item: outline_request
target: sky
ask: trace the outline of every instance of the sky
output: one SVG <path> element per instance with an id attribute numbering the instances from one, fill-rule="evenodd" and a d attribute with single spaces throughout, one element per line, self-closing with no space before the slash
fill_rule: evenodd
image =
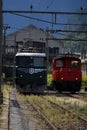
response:
<path id="1" fill-rule="evenodd" d="M 30 11 L 31 9 L 31 4 L 32 6 L 32 11 L 49 11 L 56 12 L 54 11 L 63 12 L 76 12 L 80 11 L 81 7 L 83 7 L 83 9 L 87 7 L 87 0 L 2 0 L 3 2 L 3 10 L 17 10 Z M 57 13 L 56 18 L 54 14 L 53 16 L 50 14 L 51 15 L 47 14 L 21 14 L 22 16 L 20 16 L 12 14 L 7 13 L 3 13 L 3 25 L 7 25 L 10 26 L 10 29 L 7 30 L 7 34 L 14 32 L 31 24 L 35 25 L 35 26 L 43 29 L 46 30 L 47 28 L 52 29 L 59 29 L 64 28 L 66 27 L 59 24 L 63 23 L 67 23 L 70 16 L 68 15 L 58 15 Z M 58 24 L 47 23 L 50 22 L 52 22 L 52 17 L 54 22 L 55 22 L 55 17 L 56 19 L 56 23 Z M 42 22 L 40 20 L 44 21 L 42 20 L 49 21 L 47 22 Z M 24 16 L 29 16 L 27 17 L 29 18 L 22 17 Z M 31 18 L 35 18 L 37 20 L 35 20 Z M 40 19 L 39 21 L 38 19 L 39 19 Z"/>

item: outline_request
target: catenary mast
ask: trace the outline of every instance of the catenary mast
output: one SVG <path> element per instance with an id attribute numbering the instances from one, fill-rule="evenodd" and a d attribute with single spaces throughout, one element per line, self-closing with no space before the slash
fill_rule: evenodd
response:
<path id="1" fill-rule="evenodd" d="M 0 0 L 0 104 L 2 104 L 2 93 L 1 89 L 2 79 L 2 0 Z"/>

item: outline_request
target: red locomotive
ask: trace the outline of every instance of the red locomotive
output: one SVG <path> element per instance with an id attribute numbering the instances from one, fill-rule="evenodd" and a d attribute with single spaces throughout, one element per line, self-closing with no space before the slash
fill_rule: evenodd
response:
<path id="1" fill-rule="evenodd" d="M 65 55 L 61 55 L 53 59 L 52 64 L 52 83 L 54 88 L 60 92 L 64 91 L 73 92 L 71 93 L 79 92 L 81 87 L 82 76 L 81 67 L 81 61 L 76 55 L 72 54 L 63 54 Z"/>

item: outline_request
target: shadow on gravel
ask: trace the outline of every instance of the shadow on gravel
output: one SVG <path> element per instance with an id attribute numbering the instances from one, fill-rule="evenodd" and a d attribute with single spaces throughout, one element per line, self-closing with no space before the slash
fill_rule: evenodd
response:
<path id="1" fill-rule="evenodd" d="M 15 100 L 12 99 L 11 102 L 12 106 L 17 108 L 21 108 L 20 107 L 19 103 Z"/>

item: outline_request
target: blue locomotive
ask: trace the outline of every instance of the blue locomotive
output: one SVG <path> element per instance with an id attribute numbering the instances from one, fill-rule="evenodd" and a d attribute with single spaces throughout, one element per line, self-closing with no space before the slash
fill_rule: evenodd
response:
<path id="1" fill-rule="evenodd" d="M 33 52 L 20 52 L 16 54 L 15 59 L 15 78 L 16 88 L 18 92 L 29 93 L 43 93 L 47 84 L 47 60 L 46 55 L 45 53 Z"/>

